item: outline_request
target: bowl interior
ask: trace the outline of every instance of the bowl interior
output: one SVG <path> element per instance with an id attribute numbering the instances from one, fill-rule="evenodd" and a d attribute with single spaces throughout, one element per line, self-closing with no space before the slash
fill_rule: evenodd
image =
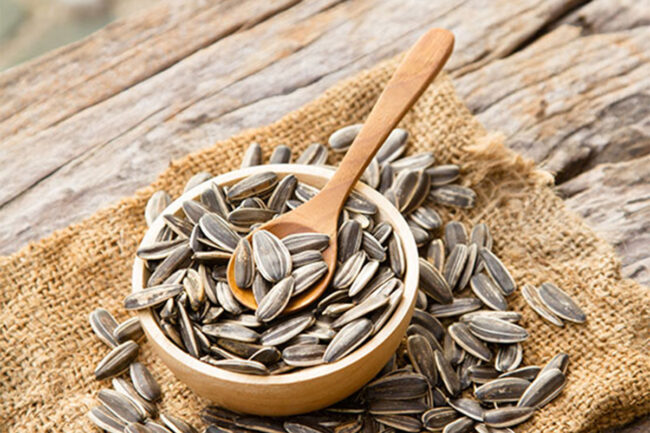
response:
<path id="1" fill-rule="evenodd" d="M 417 247 L 406 222 L 396 208 L 377 191 L 359 182 L 354 190 L 378 206 L 379 219 L 390 223 L 400 238 L 405 257 L 406 269 L 404 276 L 404 292 L 401 302 L 380 331 L 354 351 L 336 362 L 303 369 L 278 375 L 258 376 L 236 373 L 216 367 L 192 357 L 169 340 L 160 327 L 151 311 L 147 310 L 140 311 L 139 315 L 143 328 L 149 339 L 153 340 L 166 354 L 182 363 L 187 367 L 217 380 L 224 380 L 236 383 L 267 385 L 276 384 L 287 384 L 310 379 L 340 370 L 358 362 L 381 345 L 384 340 L 405 320 L 410 320 L 416 296 L 419 269 Z M 187 200 L 196 198 L 214 182 L 222 186 L 231 185 L 245 177 L 265 171 L 273 171 L 281 177 L 291 174 L 295 175 L 300 181 L 319 188 L 323 187 L 335 170 L 326 166 L 317 166 L 290 164 L 276 164 L 251 167 L 234 171 L 218 176 L 195 187 L 171 203 L 162 214 L 183 215 L 182 203 Z M 149 275 L 143 260 L 136 257 L 133 269 L 132 288 L 133 292 L 142 290 Z M 140 246 L 154 242 L 156 235 L 164 225 L 164 218 L 157 218 L 145 234 Z"/>

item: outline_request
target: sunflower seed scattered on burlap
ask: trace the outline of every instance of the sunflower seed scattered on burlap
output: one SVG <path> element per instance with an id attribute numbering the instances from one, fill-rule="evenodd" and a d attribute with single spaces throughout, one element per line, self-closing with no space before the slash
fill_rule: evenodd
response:
<path id="1" fill-rule="evenodd" d="M 147 289 L 124 300 L 128 309 L 152 309 L 164 332 L 174 344 L 211 365 L 245 374 L 276 374 L 338 360 L 368 341 L 387 320 L 401 297 L 406 264 L 401 242 L 390 225 L 377 219 L 375 206 L 356 194 L 349 199 L 340 222 L 337 281 L 314 305 L 314 311 L 290 315 L 281 314 L 294 296 L 314 285 L 327 270 L 321 255 L 330 242 L 326 234 L 300 234 L 277 240 L 262 234 L 257 258 L 255 245 L 245 245 L 243 239 L 258 223 L 295 208 L 319 191 L 293 177 L 266 172 L 242 180 L 228 187 L 213 184 L 195 201 L 185 202 L 182 215 L 164 215 L 164 209 L 173 199 L 163 191 L 154 194 L 145 208 L 145 220 L 149 226 L 162 214 L 164 225 L 154 244 L 140 246 L 138 255 L 150 269 Z M 209 432 L 312 433 L 369 433 L 428 430 L 449 433 L 511 431 L 508 427 L 524 422 L 561 392 L 566 382 L 568 356 L 561 352 L 543 367 L 522 365 L 523 345 L 529 332 L 518 324 L 522 314 L 508 309 L 507 297 L 517 290 L 518 283 L 498 257 L 499 248 L 485 223 L 468 226 L 455 220 L 444 224 L 440 211 L 446 207 L 472 208 L 478 199 L 470 188 L 457 184 L 462 171 L 456 164 L 434 165 L 436 158 L 431 152 L 406 156 L 408 133 L 398 128 L 391 133 L 361 179 L 382 193 L 402 211 L 421 247 L 420 286 L 416 308 L 403 345 L 373 381 L 344 401 L 322 413 L 276 421 L 258 417 L 244 417 L 213 406 L 201 413 Z M 165 413 L 155 422 L 156 382 L 143 364 L 135 363 L 141 331 L 135 318 L 118 325 L 108 312 L 99 309 L 89 317 L 94 332 L 113 349 L 98 367 L 99 377 L 112 377 L 130 369 L 133 385 L 126 379 L 114 377 L 115 390 L 101 395 L 112 407 L 99 406 L 89 411 L 89 419 L 106 431 L 194 433 L 194 427 Z M 522 296 L 543 319 L 562 327 L 565 321 L 584 322 L 585 314 L 566 293 L 550 282 L 538 287 L 522 283 Z M 236 274 L 240 287 L 250 288 L 259 306 L 257 316 L 237 302 L 226 283 L 225 268 L 235 249 L 240 253 Z M 357 123 L 334 132 L 328 142 L 334 152 L 345 152 L 363 126 Z M 328 159 L 328 148 L 314 142 L 295 159 L 302 164 L 324 164 Z M 263 164 L 261 146 L 252 142 L 243 157 L 242 167 Z M 270 156 L 269 163 L 290 163 L 293 154 L 289 146 L 277 145 Z M 203 171 L 190 178 L 186 191 L 212 177 Z M 459 396 L 474 384 L 474 390 Z"/>

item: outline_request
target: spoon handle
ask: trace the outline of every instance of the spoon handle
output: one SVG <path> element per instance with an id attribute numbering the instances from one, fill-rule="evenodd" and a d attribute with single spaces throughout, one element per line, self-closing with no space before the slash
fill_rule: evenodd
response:
<path id="1" fill-rule="evenodd" d="M 323 189 L 329 191 L 331 208 L 339 212 L 350 192 L 390 133 L 441 70 L 451 53 L 454 45 L 453 33 L 443 29 L 431 29 L 421 37 L 409 51 L 387 84 L 366 120 L 361 130 L 353 142 L 332 178 Z"/>

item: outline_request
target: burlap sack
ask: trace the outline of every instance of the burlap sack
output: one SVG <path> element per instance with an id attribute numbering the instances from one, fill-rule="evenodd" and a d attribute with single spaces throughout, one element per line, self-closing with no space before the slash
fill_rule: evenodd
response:
<path id="1" fill-rule="evenodd" d="M 528 309 L 518 292 L 510 298 L 510 306 L 524 314 L 523 325 L 533 332 L 525 344 L 525 363 L 542 364 L 561 350 L 571 355 L 568 384 L 562 396 L 539 412 L 533 420 L 516 429 L 521 432 L 548 431 L 577 432 L 596 431 L 626 422 L 649 411 L 650 405 L 647 346 L 648 326 L 648 293 L 634 282 L 621 277 L 619 264 L 611 247 L 597 237 L 553 194 L 551 177 L 536 170 L 533 164 L 505 148 L 498 137 L 490 137 L 455 96 L 450 80 L 443 76 L 425 93 L 401 124 L 411 132 L 410 152 L 433 150 L 440 163 L 458 163 L 464 168 L 463 182 L 476 189 L 479 199 L 473 211 L 442 211 L 444 219 L 457 218 L 469 223 L 484 221 L 492 228 L 496 250 L 519 284 L 552 280 L 572 294 L 589 315 L 586 325 L 570 325 L 560 329 L 547 324 Z M 92 376 L 95 365 L 108 351 L 93 335 L 88 324 L 88 313 L 99 306 L 109 309 L 121 320 L 128 316 L 121 307 L 123 297 L 130 292 L 130 273 L 133 255 L 146 228 L 142 216 L 147 198 L 159 188 L 178 196 L 190 175 L 202 170 L 219 174 L 238 167 L 244 147 L 254 140 L 262 144 L 266 158 L 276 144 L 285 143 L 299 151 L 313 141 L 324 142 L 336 128 L 363 120 L 395 67 L 394 59 L 339 84 L 313 102 L 273 124 L 241 134 L 172 164 L 152 185 L 78 223 L 25 248 L 12 256 L 0 258 L 0 294 L 3 307 L 0 322 L 1 361 L 0 398 L 0 425 L 10 432 L 56 431 L 92 431 L 84 413 L 96 403 L 94 397 L 107 382 L 97 383 Z M 201 425 L 196 413 L 205 405 L 172 376 L 144 343 L 140 359 L 149 366 L 164 388 L 163 410 Z"/>

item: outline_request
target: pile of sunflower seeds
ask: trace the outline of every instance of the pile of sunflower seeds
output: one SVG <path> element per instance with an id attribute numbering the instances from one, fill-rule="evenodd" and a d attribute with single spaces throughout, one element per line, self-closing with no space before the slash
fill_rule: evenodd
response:
<path id="1" fill-rule="evenodd" d="M 522 423 L 560 394 L 566 383 L 568 355 L 560 353 L 543 366 L 522 365 L 524 343 L 530 333 L 518 324 L 522 314 L 508 309 L 507 297 L 517 290 L 515 281 L 493 250 L 489 228 L 480 222 L 469 230 L 460 222 L 443 223 L 434 206 L 473 208 L 476 198 L 473 190 L 454 183 L 461 177 L 458 165 L 433 166 L 435 159 L 430 152 L 404 157 L 408 135 L 405 130 L 395 129 L 364 174 L 363 181 L 383 193 L 404 215 L 420 248 L 420 282 L 416 309 L 402 345 L 375 379 L 346 400 L 324 410 L 305 415 L 279 419 L 241 415 L 216 407 L 207 407 L 201 414 L 209 433 L 380 433 L 429 431 L 495 433 L 512 431 L 510 427 Z M 184 207 L 188 220 L 165 215 L 166 227 L 158 236 L 159 249 L 139 250 L 139 255 L 150 263 L 155 285 L 173 285 L 172 295 L 153 304 L 162 328 L 171 340 L 210 363 L 222 361 L 222 367 L 257 374 L 279 373 L 295 368 L 282 358 L 322 360 L 335 335 L 350 336 L 372 332 L 353 312 L 373 298 L 368 295 L 390 281 L 396 294 L 405 268 L 400 244 L 387 224 L 375 221 L 361 197 L 352 197 L 340 219 L 339 244 L 351 247 L 339 257 L 339 278 L 349 280 L 344 287 L 331 289 L 314 310 L 285 320 L 277 335 L 292 329 L 291 339 L 277 347 L 262 343 L 257 329 L 270 323 L 243 309 L 234 299 L 225 282 L 225 266 L 218 262 L 228 260 L 236 249 L 249 251 L 239 238 L 211 237 L 201 231 L 201 218 L 206 212 L 191 204 Z M 587 319 L 578 305 L 561 289 L 549 282 L 538 287 L 522 285 L 522 295 L 532 309 L 546 321 L 562 327 L 565 321 L 580 323 Z M 320 248 L 312 246 L 290 254 L 290 262 L 264 263 L 262 272 L 253 255 L 238 277 L 243 284 L 250 283 L 259 302 L 273 290 L 264 273 L 282 266 L 284 279 L 304 265 L 321 262 Z M 238 207 L 261 209 L 254 214 L 244 210 L 245 229 L 227 217 L 238 208 L 226 207 L 229 190 L 220 192 L 216 186 L 197 202 L 229 223 L 235 234 L 244 233 L 274 215 L 268 194 L 265 201 L 243 198 Z M 345 152 L 362 126 L 353 124 L 332 134 L 328 143 L 334 152 Z M 114 365 L 103 377 L 118 375 L 137 355 L 137 349 L 120 349 L 125 355 L 109 355 L 99 365 Z M 297 182 L 292 193 L 277 199 L 286 202 L 282 210 L 293 209 L 318 191 Z M 146 223 L 151 224 L 172 200 L 166 192 L 158 192 L 149 201 L 145 214 Z M 325 164 L 329 150 L 320 144 L 312 144 L 294 162 L 305 164 Z M 242 167 L 262 164 L 261 148 L 253 143 L 246 152 Z M 280 145 L 272 153 L 269 163 L 291 163 L 291 148 Z M 207 299 L 201 302 L 196 275 L 173 263 L 193 263 Z M 169 430 L 182 433 L 196 431 L 178 419 L 173 427 L 161 417 Z M 201 327 L 223 321 L 219 336 L 207 335 Z M 199 173 L 188 182 L 186 190 L 211 178 L 211 174 Z M 378 309 L 372 309 L 370 323 L 383 313 Z M 159 432 L 147 422 L 140 431 Z M 372 261 L 378 261 L 375 271 L 365 270 Z M 353 264 L 351 258 L 356 254 L 366 257 Z M 354 285 L 368 284 L 358 292 L 351 290 Z M 250 368 L 245 360 L 263 364 Z M 271 370 L 261 360 L 277 365 Z M 338 321 L 347 322 L 341 327 L 332 326 Z M 354 323 L 354 331 L 342 332 Z M 207 356 L 224 359 L 211 362 Z M 116 415 L 105 404 L 106 413 Z M 103 333 L 93 326 L 102 341 Z M 273 184 L 276 191 L 282 181 Z"/>
<path id="2" fill-rule="evenodd" d="M 90 325 L 96 336 L 112 349 L 95 368 L 95 376 L 97 380 L 111 379 L 112 389 L 101 389 L 97 396 L 100 405 L 92 408 L 86 416 L 99 428 L 109 433 L 198 433 L 196 429 L 186 422 L 178 418 L 158 412 L 156 403 L 162 399 L 161 388 L 149 370 L 137 360 L 139 349 L 138 341 L 144 336 L 138 317 L 132 317 L 119 325 L 109 311 L 98 307 L 89 316 Z"/>

